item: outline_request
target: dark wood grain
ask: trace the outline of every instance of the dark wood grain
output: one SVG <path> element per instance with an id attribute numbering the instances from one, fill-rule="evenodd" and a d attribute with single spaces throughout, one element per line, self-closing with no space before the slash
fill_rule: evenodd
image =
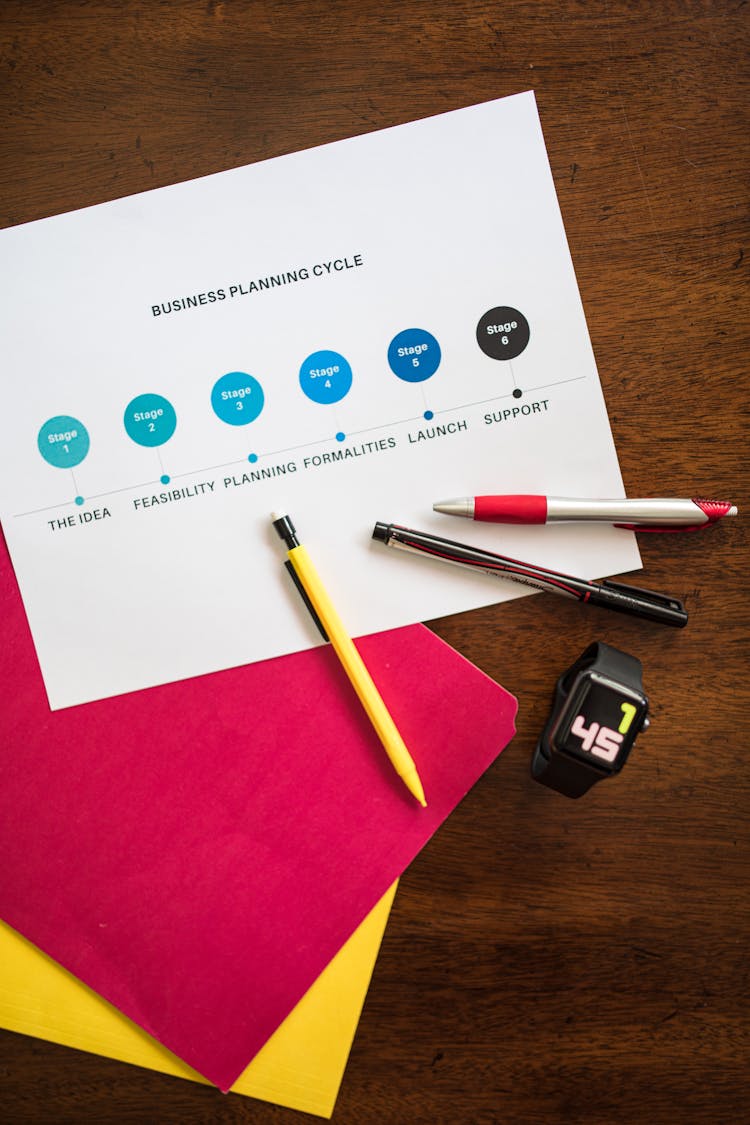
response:
<path id="1" fill-rule="evenodd" d="M 586 1122 L 736 1122 L 747 1119 L 748 995 L 748 535 L 742 520 L 701 535 L 641 537 L 644 570 L 636 582 L 686 598 L 692 621 L 681 633 L 540 596 L 431 623 L 438 633 L 519 697 L 518 737 L 407 871 L 400 886 L 333 1120 L 343 1125 Z M 534 88 L 627 489 L 631 495 L 717 494 L 748 508 L 748 60 L 750 7 L 739 0 L 652 0 L 485 2 L 466 0 L 255 0 L 223 3 L 186 0 L 5 0 L 0 9 L 0 226 L 15 224 L 519 91 Z M 313 1122 L 314 1118 L 1 1031 L 0 1113 L 11 1125 L 104 1122 Z M 529 759 L 559 672 L 595 637 L 642 658 L 654 718 L 622 776 L 574 803 L 531 782 Z"/>

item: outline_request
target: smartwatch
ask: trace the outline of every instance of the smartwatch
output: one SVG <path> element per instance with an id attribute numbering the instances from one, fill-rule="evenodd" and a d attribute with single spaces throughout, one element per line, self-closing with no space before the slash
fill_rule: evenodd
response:
<path id="1" fill-rule="evenodd" d="M 588 647 L 579 658 L 557 681 L 552 712 L 533 753 L 531 771 L 533 778 L 568 797 L 579 798 L 596 782 L 618 773 L 624 765 L 638 733 L 649 725 L 647 696 L 643 692 L 641 662 L 635 658 L 602 642 L 596 642 Z"/>

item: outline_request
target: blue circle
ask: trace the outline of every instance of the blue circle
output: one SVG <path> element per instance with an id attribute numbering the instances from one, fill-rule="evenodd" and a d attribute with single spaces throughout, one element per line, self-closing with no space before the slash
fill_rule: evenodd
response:
<path id="1" fill-rule="evenodd" d="M 124 426 L 128 435 L 136 444 L 146 447 L 154 447 L 162 445 L 172 437 L 176 427 L 176 414 L 173 406 L 168 400 L 158 394 L 148 393 L 136 397 L 127 406 L 124 413 Z"/>
<path id="2" fill-rule="evenodd" d="M 247 458 L 249 462 L 255 464 L 258 460 L 258 455 L 255 453 L 250 453 Z"/>
<path id="3" fill-rule="evenodd" d="M 346 434 L 344 432 L 340 431 L 338 432 L 337 432 L 335 436 L 337 441 L 339 442 L 343 442 L 346 438 Z"/>
<path id="4" fill-rule="evenodd" d="M 169 483 L 170 483 L 170 476 L 166 474 L 163 474 L 160 478 L 160 482 L 165 485 Z"/>
<path id="5" fill-rule="evenodd" d="M 259 382 L 252 376 L 243 372 L 235 371 L 223 375 L 215 384 L 211 393 L 211 405 L 216 415 L 225 423 L 235 426 L 244 426 L 256 420 L 264 407 L 264 392 Z"/>
<path id="6" fill-rule="evenodd" d="M 441 349 L 435 337 L 424 329 L 411 328 L 398 333 L 391 342 L 388 349 L 388 363 L 395 375 L 401 380 L 412 383 L 422 382 L 434 375 L 441 361 Z"/>
<path id="7" fill-rule="evenodd" d="M 78 506 L 82 506 L 84 503 L 84 497 L 80 496 L 76 496 L 75 499 L 75 504 Z"/>
<path id="8" fill-rule="evenodd" d="M 434 414 L 432 410 L 426 410 L 423 415 L 424 419 L 427 420 L 432 420 L 434 416 Z"/>
<path id="9" fill-rule="evenodd" d="M 55 416 L 44 423 L 39 432 L 37 442 L 40 454 L 49 464 L 59 468 L 72 468 L 81 463 L 89 451 L 90 443 L 88 432 L 81 422 L 71 416 Z"/>
<path id="10" fill-rule="evenodd" d="M 301 389 L 308 398 L 319 404 L 330 404 L 338 402 L 349 392 L 352 384 L 352 370 L 347 360 L 336 351 L 322 350 L 311 354 L 300 367 L 299 378 Z"/>

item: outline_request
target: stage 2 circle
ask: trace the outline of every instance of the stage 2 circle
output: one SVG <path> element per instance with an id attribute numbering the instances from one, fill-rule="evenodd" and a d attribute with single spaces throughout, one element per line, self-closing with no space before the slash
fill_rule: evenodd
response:
<path id="1" fill-rule="evenodd" d="M 167 399 L 157 394 L 148 393 L 136 397 L 127 406 L 124 413 L 124 426 L 127 434 L 136 444 L 146 447 L 156 447 L 162 445 L 171 438 L 175 431 L 177 419 L 174 407 Z"/>

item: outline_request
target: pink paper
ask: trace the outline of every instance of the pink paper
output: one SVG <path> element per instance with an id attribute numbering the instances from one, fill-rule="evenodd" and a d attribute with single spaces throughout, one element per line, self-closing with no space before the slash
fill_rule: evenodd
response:
<path id="1" fill-rule="evenodd" d="M 419 768 L 429 806 L 422 810 L 397 777 L 329 647 L 51 713 L 7 552 L 0 542 L 0 609 L 4 629 L 0 660 L 4 698 L 0 723 L 0 916 L 222 1089 L 226 1091 L 353 931 L 514 734 L 515 699 L 423 626 L 409 626 L 357 642 Z"/>

